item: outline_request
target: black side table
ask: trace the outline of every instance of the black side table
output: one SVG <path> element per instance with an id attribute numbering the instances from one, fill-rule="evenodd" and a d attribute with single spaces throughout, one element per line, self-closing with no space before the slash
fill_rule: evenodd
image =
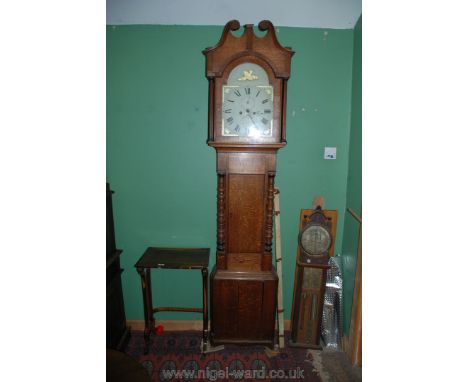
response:
<path id="1" fill-rule="evenodd" d="M 154 316 L 155 313 L 164 311 L 195 312 L 203 314 L 203 333 L 202 352 L 205 353 L 207 349 L 208 333 L 208 276 L 209 248 L 169 248 L 149 247 L 135 265 L 136 268 L 141 277 L 144 307 L 145 325 L 144 335 L 145 343 L 144 355 L 148 353 L 150 341 L 150 337 L 153 330 L 155 321 Z M 203 308 L 163 307 L 159 307 L 153 308 L 151 284 L 151 268 L 180 269 L 200 269 L 202 274 L 203 290 Z"/>

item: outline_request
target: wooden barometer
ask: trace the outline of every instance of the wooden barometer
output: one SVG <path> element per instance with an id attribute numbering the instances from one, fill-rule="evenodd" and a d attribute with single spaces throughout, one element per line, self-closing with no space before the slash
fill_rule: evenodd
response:
<path id="1" fill-rule="evenodd" d="M 326 279 L 329 266 L 329 257 L 333 256 L 334 244 L 336 233 L 337 210 L 323 210 L 319 204 L 314 210 L 301 209 L 298 243 L 292 313 L 291 336 L 290 346 L 320 349 L 321 327 Z"/>
<path id="2" fill-rule="evenodd" d="M 261 36 L 255 34 L 253 25 L 245 25 L 243 34 L 238 37 L 231 33 L 241 28 L 239 22 L 234 20 L 226 24 L 219 42 L 215 47 L 203 50 L 206 60 L 206 76 L 209 81 L 209 123 L 208 145 L 215 148 L 217 153 L 217 243 L 216 264 L 211 274 L 211 340 L 214 344 L 227 343 L 256 343 L 273 344 L 278 277 L 272 265 L 272 239 L 274 182 L 277 150 L 286 145 L 286 86 L 290 73 L 292 50 L 281 46 L 276 37 L 274 27 L 270 21 L 261 21 L 258 26 Z"/>

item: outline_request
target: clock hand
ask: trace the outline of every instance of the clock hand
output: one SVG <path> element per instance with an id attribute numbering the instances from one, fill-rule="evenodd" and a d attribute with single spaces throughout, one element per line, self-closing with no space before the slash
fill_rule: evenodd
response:
<path id="1" fill-rule="evenodd" d="M 256 129 L 258 129 L 257 126 L 254 121 L 251 115 L 249 113 L 248 116 L 250 119 L 253 125 Z"/>

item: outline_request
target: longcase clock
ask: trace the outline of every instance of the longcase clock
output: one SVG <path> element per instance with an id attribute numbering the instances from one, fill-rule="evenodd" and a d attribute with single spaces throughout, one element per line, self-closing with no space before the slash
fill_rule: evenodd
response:
<path id="1" fill-rule="evenodd" d="M 277 150 L 286 145 L 286 86 L 290 73 L 292 50 L 281 46 L 276 37 L 274 27 L 270 21 L 261 21 L 258 26 L 260 36 L 254 32 L 253 25 L 245 25 L 242 36 L 237 37 L 231 33 L 240 28 L 239 22 L 234 20 L 227 23 L 218 44 L 203 51 L 206 58 L 206 76 L 209 81 L 209 121 L 208 145 L 215 148 L 217 153 L 217 242 L 216 265 L 211 274 L 211 339 L 213 343 L 257 343 L 272 344 L 274 340 L 275 317 L 278 277 L 272 265 L 272 235 L 274 186 Z"/>

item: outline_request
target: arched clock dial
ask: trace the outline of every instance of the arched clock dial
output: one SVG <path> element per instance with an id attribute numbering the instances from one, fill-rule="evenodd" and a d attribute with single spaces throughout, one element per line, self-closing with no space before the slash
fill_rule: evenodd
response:
<path id="1" fill-rule="evenodd" d="M 257 138 L 266 137 L 271 137 L 273 132 L 273 88 L 269 82 L 268 76 L 264 69 L 256 64 L 247 62 L 236 66 L 230 73 L 226 83 L 222 89 L 222 136 L 245 137 Z"/>
<path id="2" fill-rule="evenodd" d="M 223 86 L 222 136 L 259 137 L 272 137 L 273 111 L 273 90 L 271 86 L 262 86 L 247 85 L 243 86 Z"/>

